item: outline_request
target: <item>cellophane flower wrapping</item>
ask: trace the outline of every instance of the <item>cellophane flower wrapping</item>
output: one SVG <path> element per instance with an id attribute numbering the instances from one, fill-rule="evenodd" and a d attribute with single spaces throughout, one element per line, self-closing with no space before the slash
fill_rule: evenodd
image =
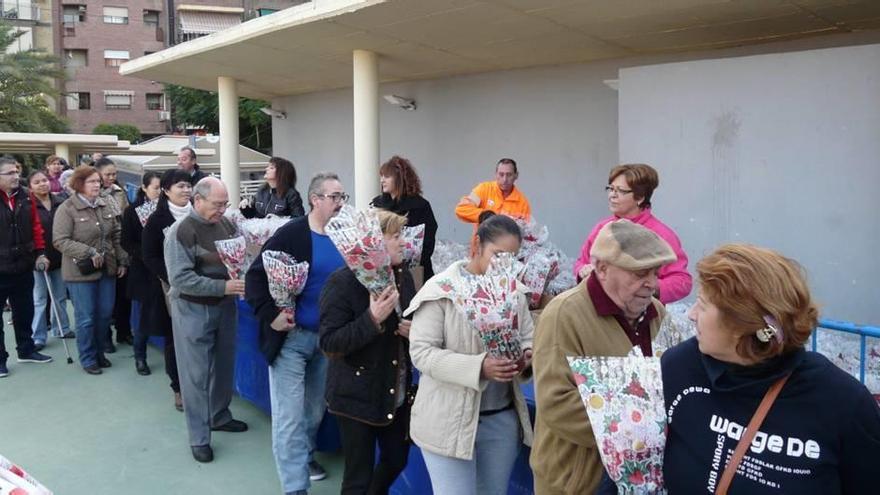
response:
<path id="1" fill-rule="evenodd" d="M 455 262 L 469 258 L 469 250 L 468 246 L 448 240 L 438 239 L 436 242 L 434 251 L 431 258 L 433 268 L 435 273 L 441 273 Z"/>
<path id="2" fill-rule="evenodd" d="M 573 264 L 551 241 L 548 227 L 538 224 L 533 218 L 527 221 L 519 218 L 514 218 L 521 230 L 523 239 L 520 247 L 519 258 L 526 266 L 523 272 L 522 282 L 529 289 L 529 305 L 531 309 L 539 309 L 543 295 L 554 296 L 576 285 L 573 275 L 569 273 Z"/>
<path id="3" fill-rule="evenodd" d="M 654 357 L 659 357 L 668 349 L 695 336 L 696 332 L 695 324 L 687 316 L 688 306 L 682 303 L 675 303 L 666 306 L 666 314 L 662 321 L 657 334 L 652 342 L 652 349 L 654 353 Z"/>
<path id="4" fill-rule="evenodd" d="M 217 249 L 219 257 L 228 271 L 231 279 L 242 279 L 252 260 L 248 255 L 246 242 L 244 236 L 239 236 L 229 239 L 214 241 Z"/>
<path id="5" fill-rule="evenodd" d="M 265 272 L 267 276 L 269 292 L 276 305 L 284 311 L 294 316 L 296 298 L 305 287 L 308 276 L 309 262 L 297 262 L 293 256 L 283 251 L 266 250 L 261 255 Z"/>
<path id="6" fill-rule="evenodd" d="M 440 281 L 440 288 L 449 293 L 452 301 L 479 335 L 486 351 L 492 357 L 520 361 L 523 356 L 519 333 L 519 326 L 517 306 L 517 278 L 523 266 L 510 253 L 502 253 L 494 257 L 491 264 L 485 275 L 468 274 L 453 280 Z"/>
<path id="7" fill-rule="evenodd" d="M 21 467 L 13 463 L 8 459 L 0 454 L 0 493 L 4 494 L 39 495 L 52 495 L 53 492 L 47 488 L 29 474 Z"/>
<path id="8" fill-rule="evenodd" d="M 140 222 L 142 227 L 145 226 L 149 218 L 155 211 L 157 207 L 158 201 L 156 200 L 148 200 L 134 209 Z"/>
<path id="9" fill-rule="evenodd" d="M 358 210 L 346 204 L 339 213 L 325 226 L 325 231 L 341 254 L 347 265 L 354 273 L 358 281 L 374 295 L 379 295 L 388 287 L 394 285 L 394 276 L 389 255 L 385 243 L 376 211 L 372 209 Z"/>
<path id="10" fill-rule="evenodd" d="M 409 267 L 414 267 L 420 265 L 424 243 L 425 235 L 425 224 L 409 227 L 403 227 L 401 235 L 404 242 L 403 253 L 403 262 Z"/>
<path id="11" fill-rule="evenodd" d="M 567 357 L 586 410 L 604 467 L 622 495 L 665 494 L 662 468 L 667 426 L 663 393 L 660 359 L 653 357 Z"/>

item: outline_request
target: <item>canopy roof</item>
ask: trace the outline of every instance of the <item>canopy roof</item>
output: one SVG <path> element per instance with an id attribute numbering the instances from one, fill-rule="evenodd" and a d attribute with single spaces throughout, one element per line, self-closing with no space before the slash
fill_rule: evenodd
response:
<path id="1" fill-rule="evenodd" d="M 380 55 L 380 77 L 383 82 L 423 79 L 534 66 L 572 63 L 645 54 L 709 49 L 826 34 L 880 28 L 880 2 L 869 0 L 742 0 L 631 0 L 621 1 L 589 0 L 315 0 L 127 62 L 120 67 L 120 74 L 215 91 L 218 75 L 236 78 L 241 96 L 269 98 L 351 86 L 353 49 L 372 50 Z"/>

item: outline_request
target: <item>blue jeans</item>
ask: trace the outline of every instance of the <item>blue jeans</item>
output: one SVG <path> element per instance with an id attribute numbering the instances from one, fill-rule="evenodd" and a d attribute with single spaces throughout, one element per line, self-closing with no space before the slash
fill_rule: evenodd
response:
<path id="1" fill-rule="evenodd" d="M 521 447 L 520 430 L 521 426 L 515 409 L 511 409 L 491 415 L 481 416 L 478 424 L 473 459 L 467 460 L 440 455 L 423 450 L 422 454 L 431 479 L 433 494 L 479 495 L 507 495 L 510 477 Z"/>
<path id="2" fill-rule="evenodd" d="M 54 310 L 50 307 L 49 298 L 49 288 L 59 317 L 63 336 L 70 332 L 67 308 L 67 290 L 66 285 L 62 278 L 61 269 L 45 272 L 33 271 L 34 285 L 33 293 L 34 305 L 34 316 L 32 326 L 33 339 L 35 343 L 46 344 L 48 335 L 47 312 L 51 315 L 52 331 L 57 331 L 58 325 L 58 319 Z M 47 287 L 45 274 L 48 276 L 49 284 Z"/>
<path id="3" fill-rule="evenodd" d="M 136 320 L 135 316 L 140 314 L 142 307 L 140 300 L 133 299 L 131 301 L 130 326 L 133 338 L 133 348 L 135 360 L 146 360 L 147 354 L 147 345 L 149 337 L 140 328 L 140 321 Z"/>
<path id="4" fill-rule="evenodd" d="M 76 339 L 80 362 L 84 368 L 97 365 L 98 357 L 103 357 L 105 348 L 108 344 L 108 330 L 113 312 L 116 278 L 105 275 L 100 280 L 89 282 L 67 282 L 68 288 L 74 307 L 74 312 L 76 323 Z"/>
<path id="5" fill-rule="evenodd" d="M 310 486 L 308 463 L 312 460 L 312 454 L 315 449 L 316 435 L 326 408 L 324 394 L 328 362 L 318 346 L 318 332 L 295 328 L 287 337 L 277 357 L 269 368 L 272 422 L 272 437 L 273 451 L 283 493 L 307 490 Z"/>

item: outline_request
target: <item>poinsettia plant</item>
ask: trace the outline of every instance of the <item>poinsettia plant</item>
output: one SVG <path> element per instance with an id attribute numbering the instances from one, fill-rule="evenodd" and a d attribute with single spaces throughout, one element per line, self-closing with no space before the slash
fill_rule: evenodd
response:
<path id="1" fill-rule="evenodd" d="M 595 437 L 603 464 L 609 476 L 616 483 L 619 494 L 665 494 L 662 470 L 667 424 L 664 403 L 660 362 L 659 358 L 629 357 L 604 357 L 568 357 L 569 363 Z"/>
<path id="2" fill-rule="evenodd" d="M 325 231 L 341 254 L 346 264 L 354 273 L 358 281 L 374 295 L 379 295 L 388 287 L 394 284 L 394 275 L 392 269 L 391 260 L 385 245 L 383 234 L 375 209 L 359 210 L 346 204 L 341 210 L 325 227 Z"/>
<path id="3" fill-rule="evenodd" d="M 277 306 L 295 319 L 295 310 L 296 298 L 304 289 L 308 276 L 309 262 L 297 262 L 295 258 L 286 252 L 280 251 L 266 250 L 261 255 L 268 282 L 269 293 Z"/>
<path id="4" fill-rule="evenodd" d="M 478 333 L 486 351 L 490 356 L 522 362 L 523 354 L 519 335 L 517 278 L 523 266 L 510 253 L 500 253 L 494 257 L 487 272 L 483 275 L 469 274 L 453 279 L 439 280 L 440 289 L 448 294 L 458 310 L 462 312 L 469 323 Z"/>
<path id="5" fill-rule="evenodd" d="M 425 235 L 425 224 L 409 227 L 403 227 L 400 237 L 404 240 L 403 255 L 404 264 L 410 267 L 414 267 L 420 265 L 423 250 Z"/>

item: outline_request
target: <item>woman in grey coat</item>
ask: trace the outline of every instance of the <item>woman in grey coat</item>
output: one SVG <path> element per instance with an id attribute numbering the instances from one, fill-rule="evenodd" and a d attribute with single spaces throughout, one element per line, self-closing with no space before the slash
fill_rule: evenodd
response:
<path id="1" fill-rule="evenodd" d="M 76 338 L 80 361 L 86 373 L 95 375 L 103 373 L 101 368 L 111 367 L 111 363 L 104 355 L 115 296 L 116 279 L 125 275 L 128 262 L 126 254 L 120 245 L 121 229 L 117 216 L 101 195 L 101 177 L 93 167 L 79 166 L 69 181 L 75 193 L 59 207 L 54 219 L 53 230 L 53 244 L 62 254 L 62 276 L 67 285 L 74 306 L 76 325 Z"/>

